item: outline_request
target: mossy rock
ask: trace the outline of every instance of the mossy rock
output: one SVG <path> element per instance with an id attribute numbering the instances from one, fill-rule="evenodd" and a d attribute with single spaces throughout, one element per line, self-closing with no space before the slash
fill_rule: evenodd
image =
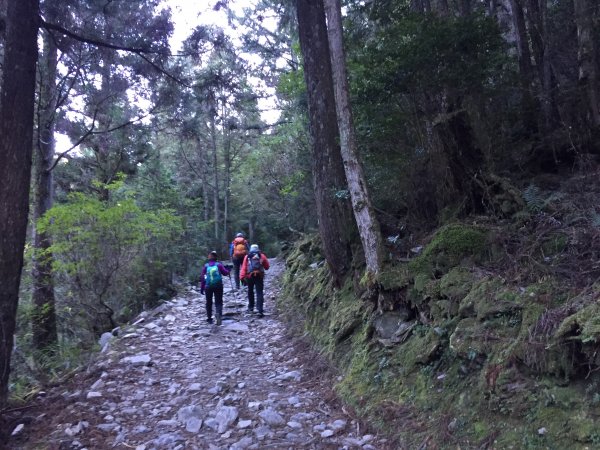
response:
<path id="1" fill-rule="evenodd" d="M 401 367 L 404 372 L 410 372 L 417 365 L 424 365 L 430 363 L 436 356 L 441 347 L 442 343 L 439 335 L 431 329 L 423 333 L 413 332 L 406 342 L 394 348 L 393 355 L 391 359 L 395 365 Z"/>
<path id="2" fill-rule="evenodd" d="M 505 353 L 505 349 L 510 347 L 515 335 L 514 329 L 509 326 L 506 320 L 498 319 L 480 322 L 477 318 L 465 318 L 458 323 L 450 336 L 449 347 L 452 352 L 462 359 L 473 360 L 480 356 L 489 357 L 495 355 L 501 355 Z"/>
<path id="3" fill-rule="evenodd" d="M 460 224 L 451 224 L 443 227 L 439 229 L 433 238 L 420 255 L 409 263 L 409 267 L 414 274 L 421 273 L 432 274 L 436 272 L 446 273 L 449 269 L 458 265 L 462 261 L 467 258 L 471 258 L 475 261 L 483 260 L 486 252 L 486 245 L 488 238 L 487 231 L 481 228 Z"/>
<path id="4" fill-rule="evenodd" d="M 513 288 L 507 287 L 504 280 L 496 277 L 487 277 L 475 283 L 470 291 L 461 301 L 459 307 L 459 315 L 462 317 L 477 317 L 480 321 L 497 316 L 514 313 L 522 309 L 522 295 Z"/>
<path id="5" fill-rule="evenodd" d="M 379 283 L 383 289 L 389 291 L 401 289 L 407 287 L 410 283 L 412 279 L 409 269 L 405 266 L 386 266 L 380 273 L 378 277 Z"/>
<path id="6" fill-rule="evenodd" d="M 470 291 L 474 282 L 474 276 L 470 271 L 464 268 L 458 267 L 451 270 L 440 279 L 439 286 L 440 295 L 453 301 L 457 302 L 464 298 Z"/>

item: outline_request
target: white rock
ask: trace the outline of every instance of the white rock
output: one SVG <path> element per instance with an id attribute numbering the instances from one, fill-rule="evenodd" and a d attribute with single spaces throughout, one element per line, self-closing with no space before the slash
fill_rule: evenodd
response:
<path id="1" fill-rule="evenodd" d="M 177 414 L 177 417 L 180 422 L 185 423 L 191 418 L 201 419 L 204 415 L 203 410 L 198 406 L 194 405 L 191 405 L 180 408 Z"/>
<path id="2" fill-rule="evenodd" d="M 263 411 L 259 413 L 259 418 L 260 417 L 269 425 L 274 426 L 281 425 L 285 424 L 285 420 L 283 418 L 278 412 L 271 408 L 268 408 Z"/>
<path id="3" fill-rule="evenodd" d="M 287 426 L 294 429 L 300 429 L 302 428 L 302 424 L 298 422 L 294 421 L 289 421 L 288 423 L 287 421 Z"/>
<path id="4" fill-rule="evenodd" d="M 151 361 L 151 356 L 148 354 L 141 354 L 139 355 L 132 356 L 126 357 L 121 359 L 121 363 L 129 364 L 135 367 L 148 365 Z"/>
<path id="5" fill-rule="evenodd" d="M 189 386 L 188 390 L 192 392 L 197 392 L 202 390 L 202 385 L 199 383 L 193 383 Z"/>
<path id="6" fill-rule="evenodd" d="M 544 427 L 542 427 L 537 430 L 537 431 L 539 435 L 545 435 L 547 433 L 547 429 Z"/>
<path id="7" fill-rule="evenodd" d="M 238 417 L 239 413 L 237 408 L 233 406 L 223 406 L 216 412 L 215 419 L 218 424 L 217 432 L 221 434 L 225 432 L 229 427 Z"/>
<path id="8" fill-rule="evenodd" d="M 332 436 L 336 433 L 333 430 L 327 429 L 325 431 L 321 432 L 320 436 L 323 438 L 327 438 Z"/>
<path id="9" fill-rule="evenodd" d="M 96 391 L 104 387 L 104 382 L 101 378 L 97 380 L 97 381 L 93 383 L 91 387 L 90 386 L 91 391 Z"/>
<path id="10" fill-rule="evenodd" d="M 300 397 L 295 396 L 291 396 L 293 397 L 288 398 L 288 403 L 295 406 L 296 405 L 300 404 L 301 402 L 299 398 Z"/>
<path id="11" fill-rule="evenodd" d="M 86 398 L 89 399 L 101 398 L 103 393 L 95 391 L 91 391 L 87 394 Z"/>
<path id="12" fill-rule="evenodd" d="M 253 443 L 253 441 L 251 437 L 245 437 L 233 444 L 232 445 L 229 449 L 230 450 L 244 450 L 251 446 Z"/>
<path id="13" fill-rule="evenodd" d="M 23 424 L 18 424 L 14 429 L 11 434 L 11 436 L 16 436 L 21 433 L 24 428 L 25 425 Z"/>
<path id="14" fill-rule="evenodd" d="M 100 347 L 103 348 L 106 346 L 113 337 L 113 334 L 108 332 L 106 332 L 102 334 L 98 342 L 99 342 Z"/>
<path id="15" fill-rule="evenodd" d="M 256 402 L 249 402 L 248 404 L 248 408 L 251 410 L 259 410 L 262 405 L 262 403 L 258 401 L 254 401 Z"/>
<path id="16" fill-rule="evenodd" d="M 301 379 L 301 373 L 298 371 L 292 371 L 281 374 L 275 377 L 276 380 L 287 381 L 291 380 L 300 381 Z"/>
<path id="17" fill-rule="evenodd" d="M 198 433 L 201 428 L 202 424 L 202 420 L 195 417 L 192 417 L 187 420 L 186 425 L 186 431 L 193 433 Z"/>
<path id="18" fill-rule="evenodd" d="M 243 429 L 250 427 L 252 424 L 252 420 L 240 420 L 237 425 L 238 428 Z"/>
<path id="19" fill-rule="evenodd" d="M 337 432 L 345 428 L 347 424 L 347 421 L 342 419 L 337 419 L 339 420 L 336 420 L 330 425 L 332 429 L 336 432 Z"/>

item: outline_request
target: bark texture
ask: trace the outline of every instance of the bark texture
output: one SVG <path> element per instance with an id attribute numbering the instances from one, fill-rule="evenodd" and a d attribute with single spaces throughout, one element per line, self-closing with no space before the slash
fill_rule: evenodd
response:
<path id="1" fill-rule="evenodd" d="M 0 409 L 6 404 L 10 369 L 10 362 L 13 345 L 18 298 L 29 207 L 29 193 L 31 170 L 34 100 L 37 53 L 37 40 L 39 0 L 13 0 L 8 2 L 7 11 L 4 67 L 12 69 L 3 72 L 0 100 L 0 189 Z"/>
<path id="2" fill-rule="evenodd" d="M 54 130 L 57 106 L 56 89 L 57 63 L 57 48 L 53 38 L 45 32 L 43 58 L 40 62 L 40 85 L 38 119 L 38 137 L 36 151 L 33 160 L 34 167 L 33 206 L 34 234 L 34 257 L 32 263 L 33 301 L 35 308 L 32 320 L 33 345 L 36 350 L 46 352 L 54 347 L 57 342 L 57 335 L 54 292 L 52 280 L 52 256 L 48 250 L 51 244 L 50 237 L 37 231 L 35 224 L 53 205 L 53 184 L 51 167 L 55 152 Z"/>
<path id="3" fill-rule="evenodd" d="M 352 204 L 354 215 L 360 236 L 368 270 L 377 274 L 381 270 L 383 262 L 383 247 L 380 228 L 370 198 L 363 168 L 359 160 L 351 106 L 349 98 L 349 90 L 345 55 L 343 47 L 343 34 L 340 0 L 324 0 L 328 25 L 328 34 L 332 65 L 332 71 L 341 148 L 341 153 Z"/>
<path id="4" fill-rule="evenodd" d="M 343 276 L 349 269 L 351 260 L 350 237 L 355 229 L 348 202 L 336 197 L 336 193 L 346 189 L 346 181 L 338 141 L 338 131 L 335 107 L 335 101 L 324 7 L 321 0 L 297 0 L 297 7 L 300 43 L 304 59 L 304 73 L 308 97 L 309 122 L 312 148 L 312 169 L 319 229 L 326 260 L 337 282 L 340 283 Z"/>

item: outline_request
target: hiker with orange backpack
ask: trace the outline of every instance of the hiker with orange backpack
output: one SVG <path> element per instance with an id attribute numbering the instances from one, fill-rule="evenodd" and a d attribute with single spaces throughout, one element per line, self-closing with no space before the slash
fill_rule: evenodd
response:
<path id="1" fill-rule="evenodd" d="M 233 264 L 235 284 L 237 290 L 240 288 L 240 267 L 245 257 L 249 251 L 249 246 L 248 242 L 244 237 L 244 233 L 237 233 L 235 239 L 231 242 L 230 247 L 230 257 Z"/>
<path id="2" fill-rule="evenodd" d="M 261 252 L 258 245 L 254 244 L 250 246 L 250 251 L 245 257 L 241 266 L 240 281 L 248 286 L 248 313 L 254 313 L 255 300 L 254 291 L 256 288 L 256 304 L 258 317 L 264 317 L 263 302 L 264 304 L 264 272 L 270 268 L 269 262 L 265 254 Z"/>
<path id="3" fill-rule="evenodd" d="M 222 320 L 223 302 L 223 285 L 222 276 L 228 276 L 230 272 L 222 263 L 217 261 L 217 251 L 211 251 L 208 256 L 208 262 L 204 264 L 201 276 L 201 295 L 206 294 L 206 306 L 207 322 L 212 325 L 213 321 L 212 316 L 213 296 L 215 300 L 215 316 L 217 325 L 221 325 Z"/>

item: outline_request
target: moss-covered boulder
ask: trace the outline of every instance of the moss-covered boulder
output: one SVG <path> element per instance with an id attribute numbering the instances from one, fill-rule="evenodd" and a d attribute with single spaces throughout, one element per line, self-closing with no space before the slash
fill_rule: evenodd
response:
<path id="1" fill-rule="evenodd" d="M 420 255 L 409 263 L 409 267 L 413 273 L 420 273 L 433 274 L 437 272 L 442 273 L 447 273 L 449 269 L 456 266 L 464 260 L 468 258 L 474 261 L 480 261 L 485 258 L 488 235 L 486 230 L 482 228 L 460 224 L 453 224 L 440 228 L 431 241 L 424 249 L 421 255 Z"/>

